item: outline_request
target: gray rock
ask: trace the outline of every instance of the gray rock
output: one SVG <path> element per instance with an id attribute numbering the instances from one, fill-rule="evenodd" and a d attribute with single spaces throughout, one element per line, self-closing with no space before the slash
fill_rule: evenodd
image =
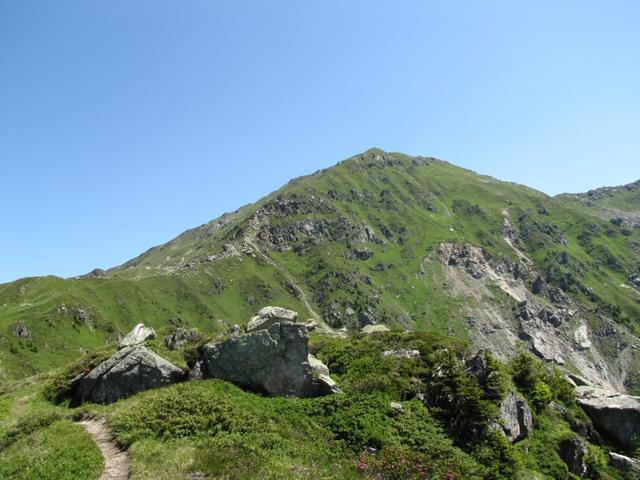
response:
<path id="1" fill-rule="evenodd" d="M 382 352 L 382 355 L 386 357 L 404 358 L 406 359 L 415 360 L 419 359 L 421 355 L 419 350 L 401 349 L 396 350 L 386 350 Z"/>
<path id="2" fill-rule="evenodd" d="M 587 466 L 585 461 L 585 457 L 587 452 L 587 445 L 584 439 L 577 435 L 573 435 L 572 437 L 560 442 L 558 446 L 558 454 L 568 467 L 569 472 L 581 478 L 585 476 L 587 472 Z"/>
<path id="3" fill-rule="evenodd" d="M 312 380 L 312 386 L 310 390 L 314 396 L 321 396 L 333 394 L 341 394 L 342 391 L 334 380 L 328 375 L 321 374 Z"/>
<path id="4" fill-rule="evenodd" d="M 393 402 L 393 401 L 389 403 L 389 407 L 396 413 L 404 413 L 404 408 L 402 404 L 398 402 Z"/>
<path id="5" fill-rule="evenodd" d="M 233 337 L 238 336 L 241 332 L 241 327 L 237 324 L 233 324 L 229 329 L 228 331 L 230 336 Z"/>
<path id="6" fill-rule="evenodd" d="M 184 372 L 180 369 L 144 346 L 123 347 L 111 357 L 97 366 L 87 374 L 78 379 L 73 399 L 74 405 L 86 401 L 92 401 L 97 403 L 108 404 L 135 394 L 142 391 L 178 382 L 184 379 Z"/>
<path id="7" fill-rule="evenodd" d="M 387 326 L 380 324 L 374 324 L 370 325 L 366 325 L 363 329 L 362 327 L 362 333 L 369 335 L 369 334 L 386 333 L 390 332 L 390 330 Z"/>
<path id="8" fill-rule="evenodd" d="M 587 386 L 576 387 L 576 400 L 589 416 L 600 433 L 610 438 L 625 448 L 633 448 L 635 439 L 640 437 L 640 397 L 633 396 Z"/>
<path id="9" fill-rule="evenodd" d="M 631 478 L 640 478 L 640 461 L 631 458 L 623 455 L 611 452 L 609 454 L 609 459 L 611 466 L 621 472 L 630 474 L 635 476 Z"/>
<path id="10" fill-rule="evenodd" d="M 311 372 L 317 375 L 325 375 L 329 376 L 329 370 L 327 366 L 313 355 L 309 353 L 307 360 L 308 365 L 311 370 Z"/>
<path id="11" fill-rule="evenodd" d="M 181 348 L 190 343 L 198 342 L 202 337 L 197 328 L 192 328 L 188 329 L 186 328 L 178 327 L 172 334 L 165 337 L 164 342 L 167 347 L 171 350 L 176 350 Z"/>
<path id="12" fill-rule="evenodd" d="M 156 337 L 156 333 L 154 329 L 146 327 L 142 323 L 138 323 L 119 343 L 119 348 L 129 347 L 141 344 L 148 340 L 155 339 Z"/>
<path id="13" fill-rule="evenodd" d="M 346 258 L 350 260 L 367 260 L 371 258 L 374 254 L 374 252 L 368 249 L 353 249 L 348 251 L 345 255 Z"/>
<path id="14" fill-rule="evenodd" d="M 251 319 L 247 325 L 246 330 L 248 332 L 269 328 L 272 324 L 283 322 L 290 322 L 294 323 L 297 322 L 298 316 L 297 312 L 280 307 L 268 306 L 263 308 Z"/>
<path id="15" fill-rule="evenodd" d="M 519 396 L 513 392 L 509 392 L 502 401 L 499 408 L 500 414 L 501 426 L 508 440 L 512 443 L 519 441 L 527 437 L 532 430 L 533 426 L 532 413 L 525 399 Z"/>
<path id="16" fill-rule="evenodd" d="M 308 332 L 303 325 L 286 322 L 272 324 L 266 329 L 260 329 L 220 342 L 211 342 L 202 347 L 202 354 L 206 375 L 215 378 L 220 378 L 252 391 L 264 393 L 274 396 L 312 397 L 332 393 L 337 393 L 339 389 L 333 380 L 325 374 L 320 362 L 314 363 L 316 369 L 309 363 L 308 344 Z"/>
<path id="17" fill-rule="evenodd" d="M 30 331 L 23 322 L 22 323 L 14 324 L 8 327 L 12 334 L 19 338 L 26 339 L 31 339 L 32 335 Z"/>
<path id="18" fill-rule="evenodd" d="M 188 376 L 188 380 L 191 381 L 200 380 L 204 379 L 203 365 L 203 361 L 197 361 L 193 366 L 189 372 Z"/>

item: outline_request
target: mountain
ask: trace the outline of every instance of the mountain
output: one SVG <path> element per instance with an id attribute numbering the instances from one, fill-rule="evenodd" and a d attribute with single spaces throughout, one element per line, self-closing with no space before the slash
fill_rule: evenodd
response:
<path id="1" fill-rule="evenodd" d="M 210 335 L 227 330 L 231 324 L 243 323 L 263 305 L 289 307 L 334 329 L 357 331 L 369 324 L 385 323 L 393 330 L 431 331 L 468 341 L 476 348 L 488 349 L 505 361 L 523 348 L 592 383 L 624 391 L 640 392 L 640 322 L 640 181 L 624 186 L 551 197 L 528 187 L 483 176 L 437 159 L 371 150 L 324 170 L 293 180 L 267 197 L 184 233 L 115 268 L 70 279 L 51 277 L 26 278 L 0 285 L 0 376 L 5 381 L 51 370 L 79 357 L 82 353 L 114 343 L 140 321 L 167 334 L 178 324 L 196 327 Z"/>
<path id="2" fill-rule="evenodd" d="M 0 287 L 0 478 L 27 480 L 122 478 L 163 480 L 205 478 L 227 479 L 498 480 L 630 480 L 639 476 L 640 398 L 620 392 L 640 393 L 640 241 L 638 183 L 552 197 L 526 187 L 477 174 L 439 160 L 372 149 L 329 168 L 293 181 L 259 201 L 189 231 L 117 267 L 69 279 L 52 277 L 24 278 Z"/>

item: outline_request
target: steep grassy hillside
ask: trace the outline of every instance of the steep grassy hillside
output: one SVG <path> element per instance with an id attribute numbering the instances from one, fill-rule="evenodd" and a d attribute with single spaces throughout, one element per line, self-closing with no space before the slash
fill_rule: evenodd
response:
<path id="1" fill-rule="evenodd" d="M 212 334 L 247 320 L 258 308 L 270 304 L 292 308 L 333 327 L 356 331 L 368 323 L 385 323 L 395 330 L 429 330 L 469 340 L 478 347 L 492 348 L 503 360 L 515 353 L 518 343 L 593 380 L 620 388 L 640 388 L 640 378 L 635 377 L 637 335 L 640 331 L 640 283 L 634 284 L 640 261 L 640 228 L 594 213 L 594 208 L 573 196 L 550 197 L 529 188 L 483 176 L 435 159 L 393 154 L 374 149 L 311 175 L 296 179 L 262 200 L 187 232 L 114 269 L 71 280 L 49 277 L 24 279 L 0 286 L 0 375 L 5 379 L 22 377 L 62 365 L 87 350 L 110 344 L 140 321 L 166 334 L 177 324 L 186 324 Z M 626 190 L 607 196 L 606 203 L 635 214 L 637 195 Z M 524 301 L 538 323 L 531 324 L 522 310 Z M 583 327 L 591 345 L 575 340 Z M 553 349 L 562 353 L 554 359 L 547 353 Z"/>

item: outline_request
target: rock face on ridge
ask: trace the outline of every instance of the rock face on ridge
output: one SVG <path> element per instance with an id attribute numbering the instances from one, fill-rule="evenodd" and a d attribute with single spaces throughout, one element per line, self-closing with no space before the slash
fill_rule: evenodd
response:
<path id="1" fill-rule="evenodd" d="M 625 448 L 633 448 L 635 439 L 640 437 L 640 397 L 633 396 L 586 386 L 576 387 L 577 401 L 590 417 L 598 430 Z"/>
<path id="2" fill-rule="evenodd" d="M 72 403 L 78 404 L 87 401 L 106 404 L 131 396 L 142 391 L 178 382 L 184 379 L 184 372 L 180 369 L 144 346 L 123 347 L 111 357 L 86 374 L 78 378 L 74 382 L 76 386 Z"/>
<path id="3" fill-rule="evenodd" d="M 308 333 L 305 326 L 288 322 L 272 323 L 268 328 L 264 328 L 230 338 L 224 341 L 208 343 L 202 347 L 202 354 L 205 376 L 226 380 L 252 391 L 260 392 L 275 396 L 313 397 L 341 391 L 327 373 L 326 366 L 316 359 L 309 361 L 308 344 Z"/>

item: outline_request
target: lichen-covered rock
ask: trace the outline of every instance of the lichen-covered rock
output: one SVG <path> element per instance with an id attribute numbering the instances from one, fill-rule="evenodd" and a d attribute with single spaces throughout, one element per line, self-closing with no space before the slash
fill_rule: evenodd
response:
<path id="1" fill-rule="evenodd" d="M 221 341 L 208 343 L 202 347 L 202 357 L 205 376 L 226 380 L 249 390 L 276 396 L 312 397 L 332 393 L 336 393 L 340 390 L 335 383 L 326 373 L 317 359 L 310 364 L 308 350 L 308 332 L 303 325 L 286 322 L 272 324 L 266 329 L 261 329 Z"/>
<path id="2" fill-rule="evenodd" d="M 517 395 L 513 392 L 509 392 L 500 404 L 500 417 L 502 430 L 509 441 L 514 443 L 527 437 L 531 431 L 533 427 L 532 413 L 525 399 Z"/>
<path id="3" fill-rule="evenodd" d="M 121 348 L 112 356 L 87 373 L 74 380 L 75 390 L 72 403 L 79 404 L 85 401 L 91 401 L 97 403 L 108 404 L 135 394 L 142 391 L 178 382 L 184 379 L 184 372 L 180 369 L 144 346 L 131 346 Z"/>
<path id="4" fill-rule="evenodd" d="M 156 333 L 154 329 L 146 327 L 142 323 L 138 323 L 119 343 L 119 348 L 129 347 L 141 344 L 148 340 L 155 339 L 156 337 Z"/>
<path id="5" fill-rule="evenodd" d="M 587 413 L 600 433 L 610 438 L 625 448 L 634 448 L 635 439 L 640 438 L 640 397 L 633 396 L 587 386 L 576 387 L 577 402 Z"/>
<path id="6" fill-rule="evenodd" d="M 297 322 L 298 316 L 297 312 L 280 307 L 268 306 L 261 309 L 248 323 L 246 328 L 247 332 L 268 328 L 275 323 L 286 322 L 290 322 L 294 323 Z"/>
<path id="7" fill-rule="evenodd" d="M 186 328 L 178 327 L 172 334 L 165 337 L 164 342 L 167 347 L 171 350 L 177 350 L 190 343 L 196 342 L 202 338 L 202 336 L 196 327 L 188 329 Z"/>

